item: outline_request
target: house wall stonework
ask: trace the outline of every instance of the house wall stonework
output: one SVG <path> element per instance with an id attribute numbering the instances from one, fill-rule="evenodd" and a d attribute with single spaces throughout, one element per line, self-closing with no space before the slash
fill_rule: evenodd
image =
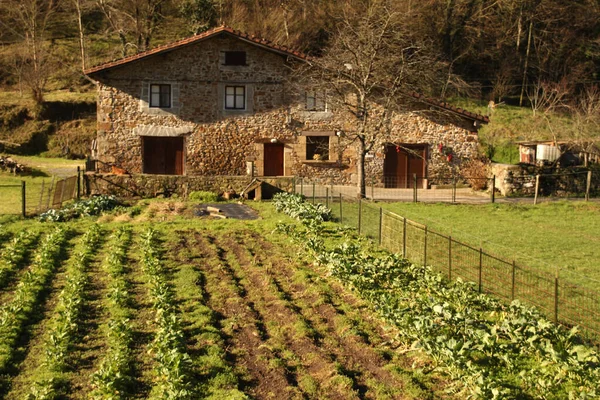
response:
<path id="1" fill-rule="evenodd" d="M 356 149 L 344 133 L 352 131 L 351 119 L 340 112 L 307 111 L 297 97 L 292 96 L 290 86 L 286 81 L 289 69 L 286 57 L 225 34 L 130 63 L 93 75 L 98 82 L 98 157 L 107 172 L 109 165 L 115 165 L 135 174 L 143 173 L 143 150 L 141 132 L 171 132 L 184 137 L 185 175 L 245 175 L 248 161 L 254 161 L 255 174 L 262 175 L 264 171 L 263 144 L 275 141 L 284 144 L 284 174 L 320 179 L 324 183 L 348 184 L 356 183 Z M 367 180 L 381 183 L 386 144 L 427 144 L 427 174 L 431 176 L 449 172 L 464 160 L 478 156 L 476 128 L 471 120 L 434 111 L 415 102 L 395 115 L 390 134 L 380 139 L 367 160 L 366 168 Z M 328 161 L 306 160 L 306 137 L 313 132 L 330 137 L 329 157 Z M 159 109 L 148 107 L 150 83 L 171 84 L 172 109 Z M 224 110 L 224 91 L 227 84 L 245 86 L 247 95 L 245 111 Z M 224 50 L 245 51 L 247 55 L 247 66 L 222 66 Z M 446 148 L 451 148 L 454 156 L 452 162 L 437 151 L 440 143 Z"/>

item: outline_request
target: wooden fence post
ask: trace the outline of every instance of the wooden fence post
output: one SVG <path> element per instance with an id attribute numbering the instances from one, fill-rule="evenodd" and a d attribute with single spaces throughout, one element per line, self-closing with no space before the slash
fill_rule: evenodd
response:
<path id="1" fill-rule="evenodd" d="M 456 177 L 453 177 L 452 195 L 452 203 L 456 203 L 456 196 L 457 182 Z"/>
<path id="2" fill-rule="evenodd" d="M 534 205 L 537 205 L 537 202 L 539 190 L 539 184 L 540 174 L 536 175 L 535 191 L 534 196 Z"/>
<path id="3" fill-rule="evenodd" d="M 340 204 L 340 224 L 344 223 L 343 222 L 343 200 L 342 193 L 339 194 Z"/>
<path id="4" fill-rule="evenodd" d="M 491 195 L 491 203 L 495 203 L 495 197 L 496 181 L 496 177 L 494 174 L 492 178 Z"/>
<path id="5" fill-rule="evenodd" d="M 403 235 L 402 252 L 403 258 L 406 258 L 407 254 L 407 248 L 406 244 L 407 240 L 407 221 L 405 217 L 403 217 Z"/>
<path id="6" fill-rule="evenodd" d="M 482 278 L 483 258 L 483 253 L 482 248 L 480 248 L 479 253 L 479 262 L 478 281 L 478 289 L 479 293 L 482 293 Z"/>
<path id="7" fill-rule="evenodd" d="M 359 198 L 358 203 L 358 232 L 359 236 L 361 234 L 362 216 L 362 199 Z"/>
<path id="8" fill-rule="evenodd" d="M 413 174 L 413 202 L 416 203 L 417 203 L 417 175 L 415 174 Z"/>
<path id="9" fill-rule="evenodd" d="M 81 199 L 80 198 L 81 192 L 81 170 L 79 166 L 77 166 L 77 190 L 76 194 L 77 196 L 77 200 Z"/>
<path id="10" fill-rule="evenodd" d="M 559 282 L 558 271 L 557 269 L 555 276 L 555 280 L 554 301 L 554 322 L 558 324 L 559 303 L 558 305 L 559 299 Z"/>
<path id="11" fill-rule="evenodd" d="M 383 227 L 382 223 L 383 215 L 383 210 L 381 206 L 379 209 L 379 244 L 381 247 L 382 241 L 382 233 Z"/>
<path id="12" fill-rule="evenodd" d="M 317 183 L 313 182 L 312 187 L 312 198 L 313 202 L 312 200 L 313 206 L 315 203 L 315 190 L 316 184 Z"/>
<path id="13" fill-rule="evenodd" d="M 452 278 L 452 240 L 450 235 L 448 238 L 449 239 L 448 246 L 448 278 L 451 282 Z"/>
<path id="14" fill-rule="evenodd" d="M 513 259 L 512 268 L 512 277 L 511 296 L 511 300 L 514 300 L 515 298 L 515 287 L 516 281 L 515 283 L 516 271 L 516 263 Z"/>
<path id="15" fill-rule="evenodd" d="M 591 186 L 592 176 L 592 172 L 591 170 L 587 172 L 586 192 L 585 197 L 585 201 L 589 201 L 590 195 Z"/>
<path id="16" fill-rule="evenodd" d="M 427 245 L 428 233 L 428 229 L 426 225 L 424 228 L 424 248 L 423 261 L 423 265 L 426 266 L 427 264 Z"/>
<path id="17" fill-rule="evenodd" d="M 25 217 L 26 217 L 26 183 L 25 181 L 21 181 L 21 189 L 22 205 L 21 203 L 22 209 L 22 216 Z"/>
<path id="18" fill-rule="evenodd" d="M 327 186 L 326 191 L 326 207 L 329 208 L 329 189 Z"/>

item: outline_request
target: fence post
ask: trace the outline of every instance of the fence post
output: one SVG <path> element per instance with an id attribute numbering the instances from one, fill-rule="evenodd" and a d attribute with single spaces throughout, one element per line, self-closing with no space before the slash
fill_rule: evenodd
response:
<path id="1" fill-rule="evenodd" d="M 540 174 L 536 175 L 535 191 L 534 196 L 534 205 L 538 204 L 537 203 L 538 196 L 539 190 L 539 184 Z"/>
<path id="2" fill-rule="evenodd" d="M 589 201 L 590 195 L 591 186 L 592 176 L 592 172 L 591 170 L 587 172 L 587 176 L 586 189 L 585 201 Z"/>
<path id="3" fill-rule="evenodd" d="M 406 258 L 406 253 L 407 253 L 406 249 L 407 235 L 407 222 L 406 218 L 403 218 L 403 237 L 402 252 L 403 258 Z"/>
<path id="4" fill-rule="evenodd" d="M 382 234 L 383 224 L 382 226 L 383 210 L 381 206 L 379 209 L 379 244 L 381 247 L 382 241 Z"/>
<path id="5" fill-rule="evenodd" d="M 496 181 L 496 177 L 494 174 L 492 178 L 491 196 L 491 203 L 495 203 L 495 195 Z"/>
<path id="6" fill-rule="evenodd" d="M 342 193 L 339 194 L 340 202 L 340 224 L 344 223 L 343 222 L 343 200 Z"/>
<path id="7" fill-rule="evenodd" d="M 359 198 L 358 203 L 358 232 L 359 236 L 361 234 L 362 216 L 362 199 Z"/>
<path id="8" fill-rule="evenodd" d="M 452 203 L 455 203 L 456 201 L 456 196 L 457 182 L 456 177 L 453 177 L 452 197 Z"/>
<path id="9" fill-rule="evenodd" d="M 425 226 L 424 231 L 424 250 L 423 261 L 423 265 L 426 266 L 427 264 L 427 246 L 428 230 L 427 226 Z"/>
<path id="10" fill-rule="evenodd" d="M 554 302 L 554 322 L 558 324 L 558 317 L 559 307 L 558 303 L 559 289 L 559 282 L 558 271 L 557 269 L 555 276 L 555 281 Z"/>
<path id="11" fill-rule="evenodd" d="M 416 203 L 417 203 L 417 175 L 415 174 L 413 174 L 413 202 Z"/>
<path id="12" fill-rule="evenodd" d="M 317 183 L 313 182 L 312 187 L 312 198 L 313 202 L 312 200 L 313 206 L 315 203 L 315 190 L 316 184 Z"/>
<path id="13" fill-rule="evenodd" d="M 513 259 L 512 268 L 512 279 L 511 296 L 511 300 L 514 300 L 515 298 L 515 285 L 516 267 L 516 263 Z"/>
<path id="14" fill-rule="evenodd" d="M 483 258 L 483 253 L 482 248 L 480 248 L 479 253 L 479 262 L 478 281 L 478 287 L 479 293 L 482 293 L 482 272 L 483 262 L 482 264 Z"/>
<path id="15" fill-rule="evenodd" d="M 21 181 L 21 189 L 22 205 L 22 216 L 25 217 L 26 217 L 26 183 L 25 181 Z"/>
<path id="16" fill-rule="evenodd" d="M 79 166 L 77 166 L 77 200 L 81 199 L 80 198 L 81 190 L 81 173 L 80 175 L 81 170 Z"/>
<path id="17" fill-rule="evenodd" d="M 371 192 L 371 200 L 373 201 L 375 200 L 374 195 L 374 185 L 375 181 L 376 180 L 372 179 Z"/>
<path id="18" fill-rule="evenodd" d="M 448 238 L 449 239 L 448 246 L 448 278 L 451 282 L 452 278 L 452 240 L 450 235 Z"/>
<path id="19" fill-rule="evenodd" d="M 329 189 L 327 186 L 326 191 L 326 207 L 329 208 Z"/>

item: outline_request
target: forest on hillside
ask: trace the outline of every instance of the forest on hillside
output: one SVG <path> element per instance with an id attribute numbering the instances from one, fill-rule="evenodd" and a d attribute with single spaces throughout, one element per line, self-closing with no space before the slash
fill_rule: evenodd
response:
<path id="1" fill-rule="evenodd" d="M 567 135 L 583 137 L 598 136 L 600 105 L 600 0 L 342 0 L 338 1 L 322 0 L 0 0 L 0 86 L 6 91 L 17 91 L 43 105 L 50 90 L 86 91 L 93 87 L 81 71 L 85 68 L 141 51 L 222 25 L 317 56 L 328 53 L 342 22 L 353 22 L 348 17 L 348 10 L 380 3 L 398 20 L 390 22 L 405 31 L 404 38 L 416 44 L 410 48 L 426 49 L 436 65 L 436 79 L 421 88 L 427 95 L 441 99 L 475 99 L 486 105 L 490 99 L 497 104 L 520 106 L 546 118 L 540 123 L 526 124 L 516 129 L 523 133 L 550 128 L 566 116 L 571 122 Z M 502 126 L 487 131 L 487 143 L 512 135 Z M 479 112 L 494 112 L 484 106 Z M 536 136 L 557 136 L 555 132 Z"/>

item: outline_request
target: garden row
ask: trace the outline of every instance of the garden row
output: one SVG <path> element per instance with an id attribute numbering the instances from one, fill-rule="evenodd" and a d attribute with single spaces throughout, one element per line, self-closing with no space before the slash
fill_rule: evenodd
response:
<path id="1" fill-rule="evenodd" d="M 328 234 L 320 221 L 328 218 L 327 213 L 320 217 L 321 209 L 311 209 L 312 205 L 300 201 L 298 196 L 280 193 L 274 201 L 276 208 L 300 219 L 303 225 L 281 224 L 278 228 L 303 244 L 316 263 L 327 268 L 331 274 L 365 298 L 378 313 L 398 328 L 406 350 L 424 351 L 453 382 L 447 389 L 463 396 L 488 399 L 505 398 L 570 398 L 577 399 L 596 398 L 600 393 L 600 380 L 599 359 L 595 351 L 581 342 L 575 328 L 567 330 L 550 322 L 533 308 L 523 306 L 516 302 L 506 305 L 476 291 L 472 285 L 461 281 L 448 282 L 428 267 L 414 265 L 396 255 L 373 256 L 354 240 L 334 247 L 328 246 Z"/>

